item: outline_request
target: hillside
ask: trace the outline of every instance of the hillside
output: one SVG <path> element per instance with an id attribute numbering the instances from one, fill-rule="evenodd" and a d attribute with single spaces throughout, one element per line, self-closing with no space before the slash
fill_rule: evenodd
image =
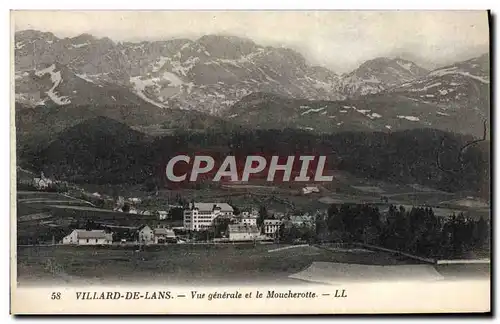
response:
<path id="1" fill-rule="evenodd" d="M 488 53 L 482 56 L 448 66 L 432 71 L 427 75 L 421 78 L 404 84 L 388 91 L 390 93 L 400 95 L 419 103 L 430 104 L 436 107 L 436 113 L 442 121 L 450 123 L 456 123 L 456 128 L 468 129 L 473 134 L 481 134 L 483 129 L 482 124 L 484 120 L 489 124 L 491 107 L 490 102 L 490 62 Z"/>
<path id="2" fill-rule="evenodd" d="M 86 120 L 98 117 L 107 117 L 125 124 L 137 130 L 152 136 L 159 136 L 181 130 L 190 130 L 195 132 L 204 131 L 208 129 L 219 131 L 230 130 L 234 128 L 240 129 L 241 126 L 233 124 L 218 117 L 195 111 L 187 111 L 176 109 L 158 109 L 147 104 L 124 106 L 115 105 L 88 105 L 76 106 L 72 105 L 31 108 L 20 104 L 16 104 L 15 112 L 16 128 L 16 146 L 21 151 L 35 151 L 47 146 L 51 142 L 57 138 L 58 134 L 66 129 Z M 153 111 L 147 111 L 150 107 Z"/>
<path id="3" fill-rule="evenodd" d="M 317 133 L 327 133 L 349 131 L 373 131 L 390 132 L 409 129 L 430 128 L 472 135 L 482 138 L 484 131 L 483 122 L 489 120 L 481 110 L 463 108 L 459 109 L 449 109 L 445 114 L 436 103 L 424 101 L 417 101 L 398 93 L 381 93 L 356 99 L 350 99 L 339 101 L 319 101 L 297 100 L 281 97 L 266 93 L 255 93 L 244 98 L 228 110 L 224 117 L 233 122 L 258 129 L 276 129 L 293 128 L 311 131 Z M 491 132 L 488 126 L 487 133 Z"/>
<path id="4" fill-rule="evenodd" d="M 151 174 L 144 162 L 148 160 L 147 151 L 143 150 L 148 146 L 149 140 L 147 136 L 130 128 L 123 124 L 106 117 L 100 116 L 86 120 L 59 133 L 56 139 L 47 146 L 31 156 L 27 155 L 23 156 L 23 161 L 29 161 L 32 168 L 41 169 L 53 177 L 77 182 L 98 181 L 104 181 L 111 180 L 110 174 L 113 180 L 126 182 L 129 177 L 137 179 L 144 179 Z"/>
<path id="5" fill-rule="evenodd" d="M 254 93 L 243 98 L 224 113 L 224 117 L 234 122 L 263 129 L 270 128 L 280 129 L 287 128 L 297 128 L 322 133 L 345 131 L 364 131 L 369 130 L 389 132 L 393 131 L 418 128 L 432 128 L 482 137 L 484 132 L 484 124 L 486 120 L 488 137 L 490 130 L 489 58 L 487 54 L 480 57 L 435 70 L 422 77 L 388 89 L 379 89 L 376 94 L 369 94 L 354 98 L 333 101 L 296 99 L 269 93 Z M 418 73 L 423 73 L 421 69 L 415 68 Z"/>
<path id="6" fill-rule="evenodd" d="M 349 172 L 356 176 L 369 179 L 378 179 L 398 183 L 415 183 L 451 192 L 465 190 L 485 197 L 489 197 L 489 142 L 483 142 L 469 147 L 460 159 L 458 153 L 461 147 L 473 139 L 469 136 L 463 136 L 431 129 L 419 129 L 388 133 L 376 132 L 345 132 L 318 135 L 310 132 L 288 129 L 281 131 L 271 130 L 244 131 L 229 133 L 195 133 L 189 132 L 157 138 L 153 141 L 145 141 L 143 136 L 124 125 L 105 118 L 100 118 L 87 121 L 64 132 L 47 148 L 32 156 L 30 162 L 48 175 L 88 183 L 142 183 L 146 181 L 165 184 L 165 165 L 170 158 L 178 154 L 209 154 L 222 159 L 227 155 L 245 156 L 257 153 L 261 154 L 286 156 L 304 152 L 327 156 L 329 169 Z"/>

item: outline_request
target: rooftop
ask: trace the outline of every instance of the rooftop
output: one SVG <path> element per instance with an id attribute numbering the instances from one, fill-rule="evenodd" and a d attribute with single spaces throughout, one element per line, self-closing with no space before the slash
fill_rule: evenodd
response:
<path id="1" fill-rule="evenodd" d="M 212 211 L 216 208 L 221 208 L 219 209 L 223 212 L 232 212 L 234 211 L 232 207 L 229 204 L 225 203 L 194 203 L 194 208 L 199 210 L 200 211 Z M 193 204 L 191 204 L 190 208 L 193 208 Z"/>
<path id="2" fill-rule="evenodd" d="M 265 219 L 264 222 L 266 224 L 278 224 L 282 222 L 281 220 L 277 219 Z"/>
<path id="3" fill-rule="evenodd" d="M 107 235 L 112 235 L 109 233 L 107 233 L 103 230 L 91 230 L 78 229 L 74 230 L 77 232 L 77 237 L 80 239 L 97 239 L 102 238 L 102 239 L 106 238 Z"/>
<path id="4" fill-rule="evenodd" d="M 154 231 L 154 235 L 158 235 L 170 237 L 175 237 L 175 234 L 173 230 L 165 228 L 155 228 Z"/>

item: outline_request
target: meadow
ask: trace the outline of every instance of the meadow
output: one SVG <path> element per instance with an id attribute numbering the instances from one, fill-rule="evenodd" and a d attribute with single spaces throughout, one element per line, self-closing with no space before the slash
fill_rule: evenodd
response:
<path id="1" fill-rule="evenodd" d="M 389 254 L 378 252 L 335 252 L 312 246 L 273 251 L 279 245 L 271 244 L 262 245 L 244 244 L 179 244 L 175 245 L 151 246 L 139 251 L 132 247 L 111 246 L 107 247 L 83 246 L 18 246 L 18 280 L 20 284 L 34 282 L 59 282 L 74 283 L 83 281 L 102 284 L 127 283 L 150 284 L 161 283 L 179 284 L 196 282 L 203 283 L 239 283 L 268 282 L 288 284 L 296 280 L 287 277 L 306 268 L 314 261 L 388 265 L 415 263 L 416 261 L 404 258 L 396 258 Z"/>

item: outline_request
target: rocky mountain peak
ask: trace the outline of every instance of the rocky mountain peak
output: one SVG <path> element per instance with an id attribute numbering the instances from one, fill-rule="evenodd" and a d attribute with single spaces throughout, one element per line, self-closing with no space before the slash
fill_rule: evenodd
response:
<path id="1" fill-rule="evenodd" d="M 203 46 L 210 55 L 213 56 L 224 59 L 236 59 L 249 54 L 255 51 L 258 47 L 254 42 L 249 39 L 234 36 L 214 35 L 206 35 L 201 37 L 197 41 L 197 43 Z"/>
<path id="2" fill-rule="evenodd" d="M 413 62 L 399 58 L 378 57 L 363 63 L 356 69 L 343 77 L 341 88 L 346 95 L 350 97 L 355 97 L 370 94 L 374 94 L 399 85 L 425 75 L 428 71 Z"/>

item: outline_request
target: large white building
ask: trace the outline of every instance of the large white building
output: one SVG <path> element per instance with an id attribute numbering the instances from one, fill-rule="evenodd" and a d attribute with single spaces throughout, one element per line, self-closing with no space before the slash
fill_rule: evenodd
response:
<path id="1" fill-rule="evenodd" d="M 212 226 L 214 221 L 217 217 L 232 218 L 234 214 L 234 210 L 229 204 L 225 203 L 190 203 L 188 208 L 184 210 L 184 228 L 187 230 L 197 231 L 210 229 Z"/>
<path id="2" fill-rule="evenodd" d="M 264 230 L 264 234 L 268 235 L 269 236 L 274 237 L 278 231 L 282 223 L 282 220 L 276 219 L 265 219 L 263 223 Z"/>
<path id="3" fill-rule="evenodd" d="M 63 238 L 62 243 L 72 245 L 103 245 L 112 244 L 112 233 L 107 233 L 103 230 L 93 230 L 75 229 L 68 235 Z"/>

